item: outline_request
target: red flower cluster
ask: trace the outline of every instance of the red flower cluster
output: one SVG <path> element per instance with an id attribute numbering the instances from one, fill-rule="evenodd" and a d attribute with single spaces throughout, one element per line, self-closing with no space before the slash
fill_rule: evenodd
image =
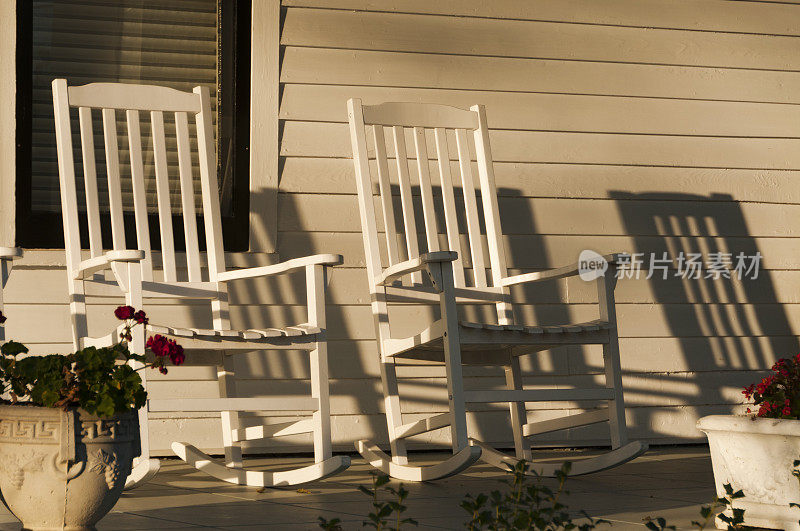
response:
<path id="1" fill-rule="evenodd" d="M 0 310 L 0 324 L 1 324 L 5 323 L 6 319 L 7 319 Z"/>
<path id="2" fill-rule="evenodd" d="M 153 369 L 157 367 L 162 374 L 167 374 L 167 369 L 164 361 L 168 358 L 174 366 L 184 364 L 185 356 L 182 346 L 175 341 L 158 334 L 147 339 L 146 348 L 150 349 L 156 355 L 156 360 L 152 365 Z M 120 306 L 113 312 L 118 319 L 125 321 L 133 321 L 135 324 L 128 322 L 121 333 L 121 338 L 128 341 L 132 340 L 131 328 L 137 324 L 147 325 L 150 322 L 143 310 L 137 310 L 130 306 Z"/>
<path id="3" fill-rule="evenodd" d="M 779 359 L 772 367 L 773 374 L 768 375 L 758 383 L 747 386 L 742 392 L 747 400 L 753 400 L 754 405 L 760 406 L 755 416 L 769 418 L 800 419 L 800 353 L 792 358 Z M 752 413 L 749 407 L 746 412 Z"/>
<path id="4" fill-rule="evenodd" d="M 148 324 L 149 320 L 143 310 L 136 311 L 133 307 L 129 306 L 120 306 L 115 309 L 114 313 L 117 318 L 121 320 L 132 320 L 139 324 Z"/>
<path id="5" fill-rule="evenodd" d="M 168 357 L 175 366 L 183 364 L 185 360 L 185 355 L 183 351 L 183 347 L 174 340 L 171 340 L 159 334 L 148 338 L 146 345 L 158 358 L 163 358 Z M 159 370 L 164 374 L 168 373 L 166 369 L 163 365 L 159 365 Z"/>

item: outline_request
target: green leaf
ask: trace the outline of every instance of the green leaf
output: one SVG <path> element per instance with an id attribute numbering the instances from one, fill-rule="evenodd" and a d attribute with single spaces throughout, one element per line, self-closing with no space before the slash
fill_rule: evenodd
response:
<path id="1" fill-rule="evenodd" d="M 8 341 L 0 347 L 0 351 L 3 355 L 8 356 L 16 356 L 16 355 L 29 352 L 28 348 L 23 344 L 13 341 Z"/>

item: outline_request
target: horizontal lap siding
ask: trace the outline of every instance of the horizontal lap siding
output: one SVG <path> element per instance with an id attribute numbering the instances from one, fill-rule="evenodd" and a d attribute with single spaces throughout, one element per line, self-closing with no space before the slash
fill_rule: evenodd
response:
<path id="1" fill-rule="evenodd" d="M 617 290 L 624 381 L 633 435 L 663 442 L 700 439 L 693 423 L 702 414 L 728 412 L 740 402 L 740 387 L 758 377 L 775 359 L 797 352 L 800 326 L 800 186 L 800 6 L 791 3 L 649 0 L 530 0 L 440 0 L 284 0 L 279 204 L 278 250 L 282 259 L 320 252 L 342 252 L 345 264 L 334 271 L 329 288 L 330 360 L 334 445 L 349 451 L 355 438 L 386 440 L 378 366 L 358 216 L 345 101 L 358 96 L 367 104 L 389 101 L 436 102 L 464 107 L 481 102 L 487 109 L 511 275 L 574 262 L 581 250 L 651 252 L 691 250 L 763 253 L 762 270 L 757 281 L 697 280 L 646 278 L 620 280 Z M 17 268 L 6 293 L 9 337 L 37 339 L 30 344 L 36 354 L 67 349 L 70 336 L 64 270 Z M 233 283 L 231 313 L 234 326 L 264 326 L 303 321 L 303 276 Z M 520 321 L 545 324 L 597 318 L 593 286 L 571 279 L 514 289 Z M 247 353 L 236 358 L 242 394 L 305 393 L 308 362 L 299 352 Z M 603 361 L 598 347 L 564 346 L 523 361 L 527 386 L 598 383 Z M 212 450 L 221 448 L 217 419 L 205 414 L 158 414 L 151 423 L 156 449 L 168 455 L 171 440 L 185 440 Z M 409 422 L 445 408 L 443 370 L 419 365 L 402 369 Z M 216 396 L 213 368 L 188 367 L 152 375 L 152 393 L 159 397 Z M 510 444 L 505 405 L 480 405 L 469 421 L 478 434 L 497 444 Z M 183 308 L 164 300 L 151 307 L 153 322 L 209 327 L 210 311 L 198 303 Z M 538 444 L 591 444 L 603 441 L 603 428 L 596 426 L 539 437 Z M 412 331 L 431 316 L 428 308 L 399 307 L 393 313 L 399 333 Z M 307 451 L 311 444 L 306 435 L 252 444 L 254 451 Z M 496 387 L 503 381 L 500 369 L 466 368 L 466 386 Z M 531 420 L 550 418 L 586 404 L 529 403 Z M 105 299 L 89 305 L 98 334 L 113 324 L 110 309 L 118 302 Z M 446 429 L 415 437 L 416 441 L 446 444 Z M 664 236 L 670 222 L 680 236 Z M 283 421 L 282 412 L 271 412 L 270 421 Z"/>
<path id="2" fill-rule="evenodd" d="M 596 3 L 447 1 L 285 0 L 280 118 L 282 122 L 279 245 L 282 257 L 335 250 L 345 254 L 345 265 L 333 274 L 330 291 L 331 350 L 335 395 L 351 380 L 366 387 L 334 402 L 334 415 L 345 426 L 355 407 L 372 430 L 380 396 L 352 166 L 345 101 L 358 96 L 368 105 L 384 101 L 434 102 L 465 107 L 479 102 L 487 106 L 510 273 L 524 272 L 573 262 L 581 250 L 657 252 L 700 249 L 764 254 L 761 277 L 751 282 L 675 279 L 623 279 L 617 289 L 623 367 L 634 434 L 660 440 L 697 439 L 694 421 L 700 414 L 729 411 L 740 399 L 739 387 L 759 376 L 758 371 L 798 348 L 795 288 L 800 206 L 796 183 L 800 169 L 800 25 L 795 22 L 800 6 L 708 0 L 702 6 L 661 1 L 608 0 L 599 7 Z M 596 318 L 594 287 L 576 279 L 514 290 L 520 318 L 531 324 Z M 561 347 L 522 364 L 530 385 L 543 373 L 565 385 L 569 376 L 595 381 L 603 363 L 597 347 Z M 413 383 L 408 412 L 444 411 L 442 372 L 439 368 L 417 367 L 403 370 Z M 473 420 L 498 433 L 495 442 L 509 442 L 501 406 L 487 406 Z M 425 309 L 399 308 L 395 313 L 398 334 L 414 330 L 429 314 Z M 544 441 L 598 442 L 604 435 L 593 427 L 547 437 Z M 468 382 L 500 382 L 497 370 L 468 368 Z M 538 419 L 559 404 L 528 404 Z M 678 219 L 676 236 L 665 237 L 663 220 Z M 442 432 L 421 439 L 444 442 Z"/>

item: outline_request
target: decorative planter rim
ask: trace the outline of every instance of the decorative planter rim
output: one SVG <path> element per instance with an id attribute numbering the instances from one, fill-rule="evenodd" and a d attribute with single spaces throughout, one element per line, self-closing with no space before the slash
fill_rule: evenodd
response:
<path id="1" fill-rule="evenodd" d="M 793 436 L 800 437 L 800 420 L 790 419 L 752 418 L 754 417 L 743 415 L 713 415 L 700 418 L 697 422 L 696 427 L 703 432 L 724 431 L 732 431 L 746 433 Z"/>

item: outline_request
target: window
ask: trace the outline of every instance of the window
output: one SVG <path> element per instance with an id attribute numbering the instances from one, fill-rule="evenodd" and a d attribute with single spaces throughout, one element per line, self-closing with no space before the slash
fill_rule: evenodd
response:
<path id="1" fill-rule="evenodd" d="M 51 90 L 51 79 L 65 77 L 71 86 L 94 82 L 119 82 L 163 85 L 189 91 L 197 84 L 208 85 L 216 102 L 216 126 L 218 173 L 226 250 L 239 251 L 248 249 L 249 184 L 250 2 L 213 0 L 20 0 L 17 4 L 17 196 L 16 237 L 18 245 L 31 248 L 62 248 L 63 244 Z M 154 187 L 153 166 L 145 169 Z M 149 225 L 155 236 L 159 225 L 154 221 Z M 110 235 L 104 235 L 104 247 L 110 247 Z M 131 215 L 129 239 L 134 235 Z M 152 236 L 154 246 L 161 240 Z"/>

